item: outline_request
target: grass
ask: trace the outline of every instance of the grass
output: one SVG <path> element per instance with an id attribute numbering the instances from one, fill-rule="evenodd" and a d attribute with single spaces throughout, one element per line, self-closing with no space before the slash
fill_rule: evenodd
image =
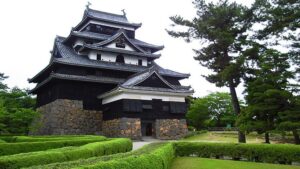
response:
<path id="1" fill-rule="evenodd" d="M 232 131 L 228 131 L 226 132 L 208 132 L 200 134 L 183 139 L 183 141 L 192 141 L 211 142 L 219 142 L 236 143 L 238 142 L 237 133 L 237 132 Z M 247 142 L 248 143 L 262 143 L 265 141 L 263 135 L 260 135 L 255 133 L 251 133 L 246 136 Z M 283 140 L 279 134 L 271 134 L 271 138 L 270 136 L 271 143 L 286 143 L 287 141 L 288 140 Z"/>
<path id="2" fill-rule="evenodd" d="M 172 164 L 171 169 L 300 169 L 300 166 L 283 165 L 275 164 L 258 163 L 250 162 L 237 161 L 223 160 L 212 159 L 193 157 L 181 157 L 175 159 Z"/>

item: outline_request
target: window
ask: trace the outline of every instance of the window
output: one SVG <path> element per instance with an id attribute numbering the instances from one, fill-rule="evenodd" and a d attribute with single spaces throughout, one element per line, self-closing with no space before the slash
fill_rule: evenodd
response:
<path id="1" fill-rule="evenodd" d="M 152 109 L 152 105 L 142 105 L 142 108 L 145 109 Z"/>
<path id="2" fill-rule="evenodd" d="M 142 59 L 138 59 L 138 65 L 142 66 Z"/>
<path id="3" fill-rule="evenodd" d="M 122 55 L 117 55 L 116 60 L 117 63 L 125 63 L 124 58 L 124 56 Z"/>
<path id="4" fill-rule="evenodd" d="M 99 61 L 101 61 L 101 54 L 99 53 L 97 53 L 97 58 L 95 58 Z"/>

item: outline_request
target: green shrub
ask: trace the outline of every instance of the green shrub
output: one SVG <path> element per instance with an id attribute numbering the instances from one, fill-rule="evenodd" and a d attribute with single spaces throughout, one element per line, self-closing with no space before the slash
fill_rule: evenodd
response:
<path id="1" fill-rule="evenodd" d="M 99 136 L 91 135 L 72 135 L 58 136 L 52 135 L 50 136 L 0 136 L 0 140 L 1 139 L 5 141 L 10 143 L 21 142 L 36 142 L 47 141 L 64 140 L 69 140 L 86 139 L 99 138 Z"/>
<path id="2" fill-rule="evenodd" d="M 54 163 L 46 165 L 43 165 L 33 166 L 25 169 L 42 169 L 40 168 L 47 169 L 67 169 L 76 167 L 81 166 L 90 165 L 98 163 L 101 161 L 108 161 L 116 159 L 120 160 L 122 158 L 126 158 L 130 156 L 137 156 L 151 152 L 159 148 L 165 144 L 166 143 L 151 143 L 153 144 L 146 145 L 141 148 L 134 151 L 124 153 L 120 153 L 106 156 L 96 157 L 89 158 L 85 159 L 81 159 L 73 161 L 64 162 L 58 163 Z"/>
<path id="3" fill-rule="evenodd" d="M 57 149 L 53 149 L 46 151 L 34 152 L 30 153 L 26 153 L 0 157 L 0 169 L 11 169 L 23 167 L 30 167 L 28 166 L 47 164 L 57 162 L 61 162 L 75 160 L 83 158 L 87 158 L 95 156 L 109 155 L 110 154 L 124 152 L 132 150 L 132 144 L 131 140 L 127 139 L 119 139 L 113 139 L 106 141 L 91 143 L 78 147 L 68 147 Z"/>
<path id="4" fill-rule="evenodd" d="M 108 161 L 101 161 L 91 165 L 85 165 L 76 167 L 74 168 L 87 169 L 166 169 L 170 168 L 172 161 L 175 156 L 175 152 L 172 143 L 166 143 L 168 144 L 164 144 L 157 148 L 147 153 L 142 154 L 138 155 L 133 155 L 126 157 L 122 158 L 118 158 Z"/>
<path id="5" fill-rule="evenodd" d="M 89 143 L 100 141 L 104 141 L 106 138 L 102 136 L 97 136 L 99 137 L 87 138 L 79 138 L 71 140 L 57 140 L 51 141 L 33 142 L 29 142 L 9 143 L 0 143 L 0 156 L 6 155 L 10 155 L 14 154 L 30 152 L 46 150 L 51 149 L 64 147 L 69 146 L 80 146 Z"/>
<path id="6" fill-rule="evenodd" d="M 217 158 L 227 156 L 225 157 L 230 157 L 236 160 L 243 158 L 249 161 L 262 162 L 274 163 L 289 164 L 292 162 L 300 162 L 300 146 L 294 145 L 279 145 L 257 144 L 246 144 L 224 143 L 214 143 L 192 142 L 177 142 L 173 144 L 175 144 L 176 150 L 176 156 L 195 156 L 208 158 L 213 157 Z"/>

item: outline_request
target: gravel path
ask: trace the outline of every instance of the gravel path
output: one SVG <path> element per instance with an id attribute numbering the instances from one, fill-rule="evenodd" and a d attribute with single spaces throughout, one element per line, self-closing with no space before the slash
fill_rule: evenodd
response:
<path id="1" fill-rule="evenodd" d="M 155 142 L 160 142 L 162 141 L 151 137 L 144 137 L 142 139 L 144 140 L 140 141 L 134 141 L 133 144 L 133 150 L 139 149 L 140 148 L 144 146 L 145 145 Z"/>

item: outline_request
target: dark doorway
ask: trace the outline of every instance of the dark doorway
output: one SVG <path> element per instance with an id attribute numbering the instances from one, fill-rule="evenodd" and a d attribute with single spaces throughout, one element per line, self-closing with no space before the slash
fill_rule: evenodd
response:
<path id="1" fill-rule="evenodd" d="M 142 129 L 142 136 L 153 136 L 153 122 L 149 121 L 142 121 L 142 127 L 141 125 Z"/>
<path id="2" fill-rule="evenodd" d="M 122 55 L 117 55 L 116 60 L 117 63 L 125 63 L 124 58 L 124 56 Z"/>

